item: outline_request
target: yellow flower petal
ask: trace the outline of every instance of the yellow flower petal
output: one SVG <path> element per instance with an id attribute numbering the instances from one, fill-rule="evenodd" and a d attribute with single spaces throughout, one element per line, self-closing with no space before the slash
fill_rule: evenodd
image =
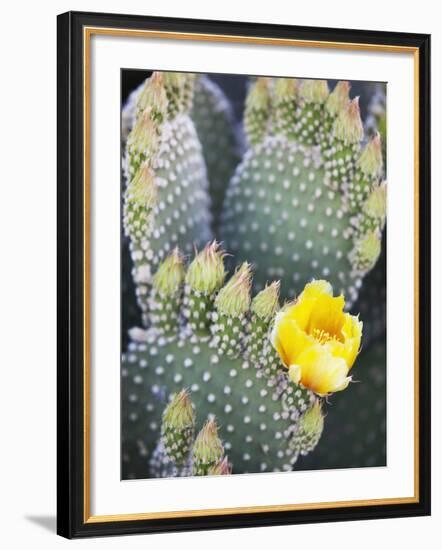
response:
<path id="1" fill-rule="evenodd" d="M 315 280 L 305 285 L 304 289 L 299 298 L 316 298 L 321 295 L 325 294 L 328 295 L 333 296 L 333 290 L 331 285 L 328 281 L 322 280 Z"/>
<path id="2" fill-rule="evenodd" d="M 342 333 L 345 338 L 361 338 L 362 334 L 363 323 L 359 320 L 357 316 L 353 316 L 347 313 L 345 315 L 345 321 L 342 328 Z"/>
<path id="3" fill-rule="evenodd" d="M 275 348 L 278 352 L 283 362 L 287 366 L 296 363 L 297 356 L 305 349 L 315 344 L 314 338 L 310 337 L 307 333 L 300 329 L 296 321 L 286 316 L 282 315 L 275 320 L 275 327 L 273 334 L 272 342 Z"/>
<path id="4" fill-rule="evenodd" d="M 311 334 L 319 333 L 317 334 L 326 333 L 331 337 L 342 338 L 342 328 L 345 320 L 343 310 L 345 304 L 343 296 L 339 296 L 335 298 L 324 294 L 317 299 L 315 306 L 311 313 L 309 322 L 307 326 L 307 331 Z"/>
<path id="5" fill-rule="evenodd" d="M 332 340 L 326 342 L 326 345 L 334 357 L 342 357 L 346 362 L 349 370 L 353 366 L 360 349 L 362 334 L 362 323 L 356 317 L 349 314 L 345 314 L 345 321 L 342 330 L 342 334 L 343 338 L 342 341 Z"/>
<path id="6" fill-rule="evenodd" d="M 300 329 L 306 331 L 308 326 L 312 312 L 317 302 L 317 298 L 303 298 L 300 296 L 295 304 L 286 308 L 285 312 L 285 316 L 296 322 Z"/>
<path id="7" fill-rule="evenodd" d="M 327 281 L 321 280 L 315 280 L 307 284 L 295 303 L 285 309 L 287 316 L 296 321 L 299 327 L 303 330 L 308 330 L 308 326 L 312 315 L 321 299 L 333 298 L 333 291 L 331 285 Z"/>
<path id="8" fill-rule="evenodd" d="M 345 314 L 345 322 L 342 331 L 344 337 L 345 347 L 345 356 L 349 369 L 352 367 L 360 350 L 363 324 L 358 318 L 349 314 Z"/>
<path id="9" fill-rule="evenodd" d="M 322 396 L 345 389 L 352 378 L 347 376 L 348 372 L 348 368 L 345 360 L 339 357 L 335 357 L 328 351 L 326 347 L 319 345 L 315 345 L 302 353 L 298 358 L 297 365 L 299 365 L 301 371 L 300 382 L 303 386 Z"/>

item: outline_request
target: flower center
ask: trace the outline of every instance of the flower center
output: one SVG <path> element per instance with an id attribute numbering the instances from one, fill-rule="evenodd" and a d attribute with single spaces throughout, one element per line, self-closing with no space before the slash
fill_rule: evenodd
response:
<path id="1" fill-rule="evenodd" d="M 312 332 L 312 336 L 321 344 L 325 344 L 327 342 L 331 340 L 337 340 L 337 339 L 336 335 L 332 335 L 328 332 L 325 330 L 317 328 L 314 328 Z"/>

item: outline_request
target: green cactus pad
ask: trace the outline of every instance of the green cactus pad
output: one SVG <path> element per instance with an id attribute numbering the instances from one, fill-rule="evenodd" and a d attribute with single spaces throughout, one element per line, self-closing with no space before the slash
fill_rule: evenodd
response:
<path id="1" fill-rule="evenodd" d="M 288 408 L 282 396 L 289 385 L 293 386 L 286 377 L 281 379 L 280 384 L 268 379 L 260 369 L 243 359 L 234 359 L 218 355 L 216 348 L 210 347 L 208 341 L 202 341 L 196 337 L 172 339 L 152 336 L 146 343 L 132 343 L 127 353 L 123 357 L 123 453 L 126 459 L 123 464 L 123 478 L 150 477 L 148 449 L 153 450 L 160 434 L 161 416 L 170 394 L 187 387 L 191 399 L 195 406 L 199 428 L 206 419 L 216 418 L 225 451 L 233 465 L 234 473 L 289 470 L 297 456 L 288 445 L 300 411 L 296 407 Z M 306 410 L 314 399 L 313 394 L 294 388 L 293 395 L 300 390 L 296 398 L 300 409 Z"/>
<path id="2" fill-rule="evenodd" d="M 356 300 L 360 279 L 352 274 L 348 256 L 353 247 L 350 217 L 345 211 L 340 194 L 324 185 L 324 171 L 317 167 L 317 160 L 310 149 L 306 149 L 282 137 L 268 137 L 265 141 L 250 150 L 237 170 L 227 194 L 224 212 L 222 238 L 237 259 L 253 258 L 255 270 L 254 282 L 257 289 L 261 289 L 270 278 L 277 277 L 281 279 L 281 296 L 294 297 L 294 289 L 300 289 L 313 278 L 327 278 L 336 290 L 345 294 L 348 300 Z"/>

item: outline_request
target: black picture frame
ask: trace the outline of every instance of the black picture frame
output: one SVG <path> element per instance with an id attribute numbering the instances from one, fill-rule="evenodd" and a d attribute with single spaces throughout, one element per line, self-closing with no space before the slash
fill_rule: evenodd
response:
<path id="1" fill-rule="evenodd" d="M 430 515 L 430 509 L 430 185 L 430 35 L 419 34 L 245 23 L 96 13 L 68 12 L 58 16 L 57 61 L 58 200 L 58 243 L 58 287 L 57 292 L 58 312 L 57 427 L 58 433 L 57 500 L 58 534 L 67 538 L 243 527 L 248 527 Z M 85 27 L 100 27 L 192 33 L 334 42 L 345 44 L 376 44 L 413 48 L 418 58 L 419 114 L 418 138 L 419 146 L 419 203 L 419 251 L 418 261 L 419 289 L 418 327 L 419 333 L 419 399 L 418 498 L 415 502 L 302 510 L 134 520 L 87 521 L 85 509 L 84 432 L 84 404 L 86 399 L 84 381 L 84 225 L 84 113 L 83 94 L 84 76 L 83 35 Z"/>

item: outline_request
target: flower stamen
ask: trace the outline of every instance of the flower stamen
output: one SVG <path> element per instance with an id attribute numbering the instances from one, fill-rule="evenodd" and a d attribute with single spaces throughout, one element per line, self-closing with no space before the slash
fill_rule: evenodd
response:
<path id="1" fill-rule="evenodd" d="M 321 344 L 325 344 L 327 342 L 331 340 L 337 341 L 338 340 L 336 336 L 337 335 L 332 335 L 324 329 L 314 328 L 312 332 L 312 336 Z"/>

